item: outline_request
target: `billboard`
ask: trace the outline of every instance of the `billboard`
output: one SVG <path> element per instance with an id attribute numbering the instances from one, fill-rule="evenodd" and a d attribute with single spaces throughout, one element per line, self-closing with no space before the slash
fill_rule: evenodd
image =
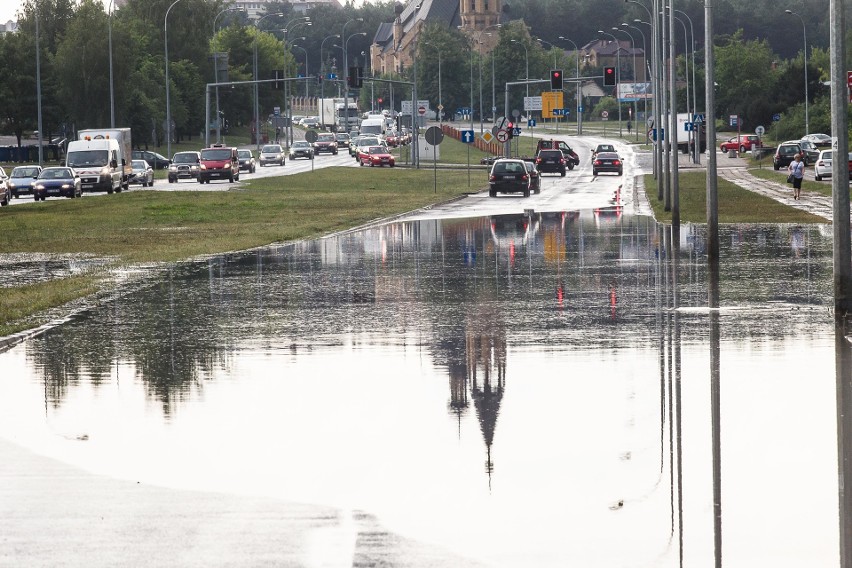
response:
<path id="1" fill-rule="evenodd" d="M 649 101 L 653 96 L 653 91 L 651 83 L 619 83 L 617 86 L 617 97 L 620 102 L 631 102 L 644 100 L 648 99 Z"/>

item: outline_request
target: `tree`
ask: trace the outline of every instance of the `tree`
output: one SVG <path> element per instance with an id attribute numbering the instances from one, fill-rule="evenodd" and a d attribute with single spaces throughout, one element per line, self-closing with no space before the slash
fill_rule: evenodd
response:
<path id="1" fill-rule="evenodd" d="M 743 128 L 751 129 L 765 121 L 765 113 L 769 105 L 765 102 L 755 102 L 766 98 L 768 93 L 772 93 L 777 82 L 772 62 L 776 59 L 766 40 L 744 41 L 741 29 L 735 35 L 721 41 L 715 50 L 715 59 L 716 65 L 715 78 L 720 87 L 716 99 L 716 106 L 720 116 L 737 115 L 741 117 Z"/>

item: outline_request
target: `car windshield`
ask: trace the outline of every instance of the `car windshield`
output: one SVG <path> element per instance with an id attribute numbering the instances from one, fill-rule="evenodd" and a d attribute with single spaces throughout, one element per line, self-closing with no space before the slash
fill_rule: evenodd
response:
<path id="1" fill-rule="evenodd" d="M 615 152 L 615 150 L 614 146 L 610 145 L 598 145 L 596 151 L 599 152 Z"/>
<path id="2" fill-rule="evenodd" d="M 11 172 L 11 177 L 16 178 L 30 178 L 38 176 L 39 172 L 38 168 L 30 167 L 17 167 Z"/>
<path id="3" fill-rule="evenodd" d="M 369 150 L 370 154 L 384 154 L 386 153 L 383 147 L 379 146 L 373 146 L 375 147 L 370 147 Z"/>
<path id="4" fill-rule="evenodd" d="M 778 150 L 780 155 L 793 155 L 799 153 L 800 150 L 800 146 L 788 145 L 789 146 L 781 145 Z"/>
<path id="5" fill-rule="evenodd" d="M 494 166 L 493 173 L 497 174 L 512 173 L 525 173 L 525 166 L 520 162 L 497 162 Z"/>
<path id="6" fill-rule="evenodd" d="M 177 164 L 197 163 L 198 159 L 197 155 L 193 154 L 181 154 L 179 153 L 174 156 L 173 162 Z"/>
<path id="7" fill-rule="evenodd" d="M 320 134 L 317 140 L 320 142 L 331 142 L 335 141 L 335 136 L 332 134 Z"/>
<path id="8" fill-rule="evenodd" d="M 108 150 L 84 150 L 82 151 L 75 151 L 68 154 L 67 165 L 71 167 L 77 167 L 94 166 L 101 167 L 108 164 Z"/>
<path id="9" fill-rule="evenodd" d="M 563 158 L 562 152 L 557 150 L 556 151 L 552 150 L 545 150 L 540 152 L 539 156 L 543 158 Z"/>
<path id="10" fill-rule="evenodd" d="M 262 153 L 280 153 L 281 151 L 281 147 L 277 145 L 267 145 L 262 148 Z"/>
<path id="11" fill-rule="evenodd" d="M 378 138 L 372 137 L 366 138 L 368 137 L 363 137 L 359 139 L 358 144 L 361 146 L 365 146 L 374 145 L 378 144 Z"/>
<path id="12" fill-rule="evenodd" d="M 238 151 L 238 156 L 241 158 L 251 158 L 252 156 L 251 152 L 247 150 L 242 150 Z"/>
<path id="13" fill-rule="evenodd" d="M 618 155 L 616 153 L 608 152 L 599 152 L 597 156 L 598 159 L 618 159 Z"/>
<path id="14" fill-rule="evenodd" d="M 201 158 L 204 160 L 216 160 L 218 161 L 229 160 L 231 156 L 231 151 L 228 149 L 206 149 L 201 151 Z"/>
<path id="15" fill-rule="evenodd" d="M 310 146 L 309 143 L 305 142 L 294 142 L 293 145 L 294 148 L 307 148 Z"/>
<path id="16" fill-rule="evenodd" d="M 148 166 L 146 161 L 142 160 L 136 160 L 132 161 L 132 168 L 135 169 L 145 170 Z"/>
<path id="17" fill-rule="evenodd" d="M 71 170 L 64 168 L 53 168 L 49 169 L 45 169 L 39 176 L 39 179 L 65 179 L 72 178 Z"/>

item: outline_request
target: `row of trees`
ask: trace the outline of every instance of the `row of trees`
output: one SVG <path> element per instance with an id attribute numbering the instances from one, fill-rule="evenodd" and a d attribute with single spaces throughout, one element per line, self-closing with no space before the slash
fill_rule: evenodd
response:
<path id="1" fill-rule="evenodd" d="M 167 29 L 164 15 L 174 0 L 129 0 L 110 15 L 97 0 L 27 0 L 19 16 L 19 32 L 0 37 L 0 72 L 4 78 L 4 90 L 0 90 L 1 130 L 19 136 L 36 127 L 36 42 L 40 61 L 43 127 L 46 135 L 71 134 L 75 128 L 108 126 L 111 120 L 110 29 L 112 38 L 112 86 L 116 126 L 131 126 L 137 145 L 158 144 L 164 140 L 165 94 L 164 48 L 168 29 L 171 114 L 179 137 L 192 137 L 204 131 L 205 84 L 215 81 L 213 53 L 227 53 L 227 77 L 231 82 L 252 80 L 256 61 L 259 79 L 270 79 L 279 68 L 290 78 L 299 73 L 315 76 L 334 71 L 343 76 L 342 45 L 345 41 L 351 65 L 365 66 L 371 76 L 367 54 L 378 25 L 395 19 L 393 3 L 317 7 L 309 11 L 310 24 L 287 3 L 271 5 L 260 23 L 248 21 L 245 14 L 229 9 L 225 0 L 182 0 L 170 10 Z M 566 44 L 558 39 L 560 17 L 567 7 L 551 0 L 526 0 L 505 13 L 503 27 L 491 31 L 497 48 L 489 51 L 447 24 L 429 23 L 417 44 L 418 97 L 431 100 L 433 108 L 441 101 L 447 113 L 469 105 L 490 117 L 492 104 L 502 111 L 504 83 L 529 78 L 546 79 L 550 68 L 564 69 L 568 101 L 573 98 L 576 59 Z M 777 127 L 803 130 L 804 72 L 802 52 L 788 60 L 778 55 L 767 40 L 748 39 L 742 30 L 716 38 L 717 117 L 739 114 L 748 130 L 759 124 L 769 126 L 775 113 L 784 117 Z M 808 67 L 811 131 L 828 131 L 829 118 L 823 113 L 829 67 L 828 51 L 814 47 L 808 54 Z M 254 94 L 249 85 L 219 90 L 220 104 L 232 126 L 252 122 Z M 606 11 L 597 3 L 574 7 L 591 19 L 583 25 L 607 29 L 630 17 L 622 1 L 604 0 L 613 4 Z M 367 81 L 361 99 L 391 101 L 411 97 L 408 87 Z M 262 117 L 283 104 L 282 94 L 267 84 L 259 89 Z M 698 109 L 704 110 L 703 50 L 695 51 Z M 340 83 L 310 81 L 308 94 L 337 94 Z M 574 29 L 572 40 L 581 46 L 599 36 L 596 31 Z M 511 90 L 510 108 L 522 109 L 525 88 Z M 412 81 L 413 67 L 380 78 Z M 601 69 L 580 66 L 581 76 L 599 78 Z M 530 96 L 549 89 L 548 82 L 530 86 Z M 629 58 L 622 58 L 624 77 L 632 75 Z M 680 77 L 686 77 L 684 56 L 677 61 Z M 681 108 L 685 108 L 686 90 L 681 88 Z M 542 18 L 541 10 L 555 10 Z M 293 92 L 304 92 L 302 82 Z"/>

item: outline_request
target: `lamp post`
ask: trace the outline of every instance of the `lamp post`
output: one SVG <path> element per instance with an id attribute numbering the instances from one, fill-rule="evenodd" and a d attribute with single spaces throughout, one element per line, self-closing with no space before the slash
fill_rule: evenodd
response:
<path id="1" fill-rule="evenodd" d="M 350 127 L 349 122 L 349 109 L 348 105 L 349 83 L 348 52 L 347 50 L 349 37 L 346 36 L 346 26 L 356 21 L 363 22 L 363 18 L 352 18 L 343 24 L 341 37 L 343 41 L 344 76 L 345 77 L 344 90 L 344 98 L 345 126 L 345 131 L 349 131 Z"/>
<path id="2" fill-rule="evenodd" d="M 166 104 L 166 123 L 167 155 L 171 157 L 171 148 L 172 122 L 170 108 L 169 62 L 168 51 L 168 41 L 167 28 L 168 16 L 171 10 L 180 0 L 176 0 L 167 8 L 164 19 L 164 45 L 165 67 L 165 82 Z"/>
<path id="3" fill-rule="evenodd" d="M 534 38 L 537 42 L 545 44 L 547 44 L 552 52 L 555 48 L 554 44 L 540 38 Z M 556 69 L 557 65 L 557 53 L 553 52 L 553 68 Z"/>
<path id="4" fill-rule="evenodd" d="M 258 58 L 258 39 L 260 32 L 260 25 L 262 21 L 268 17 L 278 16 L 282 16 L 284 13 L 271 13 L 263 16 L 255 23 L 256 33 L 255 31 L 254 46 L 254 70 L 255 90 L 254 94 L 255 120 L 255 132 L 256 150 L 259 150 L 260 146 L 260 127 L 259 104 L 259 86 L 257 82 L 259 78 L 258 75 L 259 71 Z"/>
<path id="5" fill-rule="evenodd" d="M 442 100 L 442 93 L 441 52 L 440 48 L 436 44 L 429 42 L 424 42 L 424 45 L 429 45 L 435 48 L 438 56 L 438 88 L 439 102 L 438 104 L 439 110 L 438 114 L 439 118 L 439 124 L 442 124 L 443 109 Z"/>
<path id="6" fill-rule="evenodd" d="M 511 39 L 510 42 L 512 43 L 516 43 L 520 45 L 524 48 L 525 54 L 525 81 L 528 81 L 529 77 L 529 69 L 528 62 L 529 64 L 528 54 L 528 50 L 525 44 L 515 39 Z M 526 96 L 529 97 L 529 86 L 530 85 L 526 84 Z"/>
<path id="7" fill-rule="evenodd" d="M 616 44 L 616 55 L 617 59 L 616 74 L 616 82 L 615 97 L 618 108 L 619 136 L 623 136 L 622 127 L 622 120 L 621 105 L 618 96 L 618 90 L 620 83 L 620 44 L 615 36 L 602 30 L 598 30 L 598 33 L 602 35 L 606 35 L 612 38 Z"/>
<path id="8" fill-rule="evenodd" d="M 219 88 L 217 84 L 215 91 L 216 107 L 217 141 L 217 143 L 221 142 L 221 114 L 219 102 Z M 216 21 L 221 15 L 230 11 L 245 11 L 241 8 L 225 8 L 218 13 L 214 18 L 213 23 L 213 35 L 215 38 L 216 32 Z M 213 55 L 214 61 L 214 82 L 219 83 L 218 66 L 218 52 L 214 51 Z"/>
<path id="9" fill-rule="evenodd" d="M 623 22 L 621 25 L 635 29 L 641 34 L 643 41 L 643 84 L 647 85 L 648 81 L 647 76 L 645 71 L 647 58 L 647 46 L 644 32 L 639 28 Z M 647 90 L 643 94 L 643 113 L 646 121 L 648 117 L 647 106 Z M 637 124 L 637 131 L 638 129 L 638 122 Z"/>
<path id="10" fill-rule="evenodd" d="M 692 53 L 692 66 L 691 70 L 692 82 L 692 108 L 693 114 L 698 113 L 697 104 L 697 86 L 695 78 L 695 39 L 692 19 L 684 12 L 676 9 L 675 12 L 683 15 L 689 23 L 690 31 L 690 42 Z M 696 140 L 696 149 L 694 153 L 694 161 L 698 164 L 700 153 L 700 147 L 699 140 Z"/>
<path id="11" fill-rule="evenodd" d="M 804 69 L 805 91 L 805 127 L 806 135 L 809 134 L 808 91 L 808 80 L 807 57 L 807 50 L 808 48 L 805 23 L 801 15 L 789 9 L 784 11 L 785 13 L 796 16 L 800 19 L 803 28 L 804 48 Z"/>
<path id="12" fill-rule="evenodd" d="M 305 56 L 305 75 L 305 97 L 307 101 L 309 94 L 308 90 L 309 88 L 309 81 L 306 79 L 309 75 L 308 62 L 308 55 L 307 50 L 303 47 L 295 44 L 291 44 L 293 48 L 302 50 Z M 307 37 L 301 37 L 294 40 L 294 41 L 303 40 Z"/>
<path id="13" fill-rule="evenodd" d="M 323 58 L 323 50 L 325 42 L 329 39 L 334 38 L 340 38 L 340 34 L 332 34 L 324 38 L 321 43 L 320 55 L 321 65 L 321 71 L 325 69 L 325 61 Z M 323 77 L 321 83 L 321 98 L 324 98 L 324 91 L 325 77 Z M 322 109 L 319 110 L 322 112 Z"/>
<path id="14" fill-rule="evenodd" d="M 374 90 L 374 83 L 372 72 L 372 67 L 371 54 L 368 54 L 366 50 L 365 50 L 360 53 L 364 58 L 365 65 L 369 62 L 368 70 L 369 68 L 370 86 L 370 109 L 371 113 L 375 111 L 374 104 L 375 99 Z"/>
<path id="15" fill-rule="evenodd" d="M 109 13 L 108 18 L 108 38 L 109 60 L 109 71 L 110 93 L 110 127 L 115 128 L 114 88 L 113 67 L 112 25 L 112 17 L 114 9 L 114 0 L 111 0 L 108 8 Z"/>
<path id="16" fill-rule="evenodd" d="M 630 33 L 625 30 L 618 27 L 611 27 L 615 31 L 619 31 L 626 34 L 630 37 L 631 44 L 631 48 L 633 59 L 633 82 L 636 83 L 636 56 L 635 41 L 633 37 Z M 637 118 L 637 104 L 635 98 L 635 90 L 634 88 L 633 115 L 634 120 L 638 119 Z M 635 128 L 635 140 L 638 141 L 638 128 Z"/>
<path id="17" fill-rule="evenodd" d="M 291 83 L 285 80 L 284 85 L 285 117 L 289 117 L 285 126 L 285 140 L 288 145 L 292 143 L 293 138 L 292 109 Z M 281 30 L 284 35 L 284 47 L 286 52 L 290 44 L 288 38 L 289 34 L 299 25 L 303 25 L 312 26 L 310 16 L 300 16 L 287 21 L 285 25 Z M 285 76 L 285 79 L 289 78 Z"/>
<path id="18" fill-rule="evenodd" d="M 36 78 L 37 100 L 37 117 L 38 139 L 38 152 L 39 166 L 43 166 L 43 139 L 42 116 L 41 76 L 40 71 L 40 52 L 39 29 L 39 14 L 36 10 L 35 24 L 36 36 Z"/>
<path id="19" fill-rule="evenodd" d="M 575 51 L 576 65 L 575 71 L 576 87 L 576 108 L 578 131 L 579 136 L 582 132 L 582 112 L 580 112 L 582 97 L 582 90 L 579 75 L 579 69 L 580 51 L 576 43 L 570 39 L 564 36 L 559 36 L 559 39 L 571 43 L 574 47 Z"/>

